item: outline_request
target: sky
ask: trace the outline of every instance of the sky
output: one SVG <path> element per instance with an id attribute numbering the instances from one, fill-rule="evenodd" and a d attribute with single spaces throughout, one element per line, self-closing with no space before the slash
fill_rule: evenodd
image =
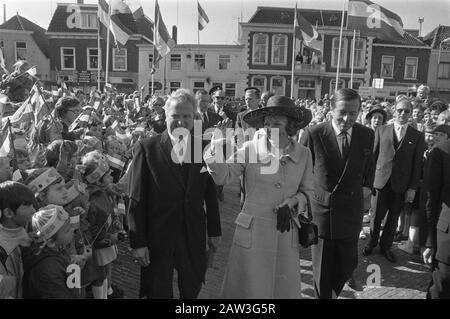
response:
<path id="1" fill-rule="evenodd" d="M 209 17 L 210 23 L 200 33 L 200 44 L 237 44 L 238 32 L 238 23 L 242 17 L 244 22 L 248 21 L 256 11 L 258 6 L 288 7 L 293 8 L 297 2 L 298 8 L 342 10 L 343 6 L 348 4 L 348 0 L 218 0 L 200 0 L 200 4 Z M 425 18 L 422 27 L 422 37 L 440 24 L 445 25 L 450 25 L 450 0 L 372 0 L 377 4 L 382 6 L 398 14 L 402 19 L 405 29 L 419 29 L 418 17 Z M 197 0 L 158 0 L 163 19 L 170 33 L 173 25 L 178 25 L 178 44 L 194 44 L 198 42 L 197 21 Z M 22 16 L 36 23 L 45 29 L 47 29 L 58 2 L 69 3 L 76 3 L 76 0 L 1 0 L 0 4 L 6 4 L 6 19 L 10 18 L 17 12 Z M 142 4 L 145 14 L 153 20 L 155 0 L 124 0 L 133 9 Z M 84 3 L 97 4 L 97 0 L 84 0 Z"/>

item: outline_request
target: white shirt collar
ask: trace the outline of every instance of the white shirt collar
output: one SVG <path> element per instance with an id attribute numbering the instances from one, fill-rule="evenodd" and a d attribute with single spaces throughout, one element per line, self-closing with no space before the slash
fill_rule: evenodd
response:
<path id="1" fill-rule="evenodd" d="M 408 125 L 408 123 L 402 125 L 398 124 L 395 120 L 394 122 L 394 127 L 396 131 L 399 130 L 400 127 L 404 129 L 406 129 Z"/>
<path id="2" fill-rule="evenodd" d="M 339 133 L 340 135 L 342 130 L 338 127 L 337 126 L 333 120 L 331 120 L 333 129 L 334 131 L 336 136 L 339 136 Z M 352 135 L 352 126 L 351 128 L 347 130 L 348 136 L 351 137 Z"/>

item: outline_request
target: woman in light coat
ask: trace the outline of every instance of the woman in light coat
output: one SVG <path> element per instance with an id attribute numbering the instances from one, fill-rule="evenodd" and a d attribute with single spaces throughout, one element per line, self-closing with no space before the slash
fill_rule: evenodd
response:
<path id="1" fill-rule="evenodd" d="M 311 119 L 310 111 L 296 107 L 292 100 L 283 96 L 274 96 L 269 99 L 266 107 L 248 113 L 244 118 L 252 127 L 265 127 L 256 132 L 253 139 L 247 142 L 225 163 L 221 158 L 223 153 L 220 147 L 225 139 L 220 139 L 214 134 L 210 148 L 206 150 L 204 157 L 209 171 L 217 185 L 225 185 L 236 179 L 245 172 L 245 186 L 247 191 L 244 205 L 235 222 L 236 227 L 222 290 L 222 297 L 239 299 L 268 298 L 301 298 L 298 230 L 289 218 L 292 211 L 304 212 L 306 208 L 306 196 L 311 196 L 313 192 L 313 166 L 311 152 L 290 137 L 296 135 L 297 131 L 307 125 Z M 288 219 L 278 209 L 286 205 L 290 208 Z M 289 230 L 283 229 L 283 219 Z"/>

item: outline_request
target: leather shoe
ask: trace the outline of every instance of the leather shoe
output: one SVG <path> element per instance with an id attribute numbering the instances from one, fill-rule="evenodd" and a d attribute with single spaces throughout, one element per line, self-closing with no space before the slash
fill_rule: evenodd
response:
<path id="1" fill-rule="evenodd" d="M 372 254 L 372 250 L 374 249 L 368 246 L 365 246 L 362 252 L 363 257 L 364 256 L 368 256 Z"/>
<path id="2" fill-rule="evenodd" d="M 393 263 L 396 263 L 397 261 L 396 257 L 390 249 L 387 250 L 381 249 L 381 254 L 389 261 Z"/>

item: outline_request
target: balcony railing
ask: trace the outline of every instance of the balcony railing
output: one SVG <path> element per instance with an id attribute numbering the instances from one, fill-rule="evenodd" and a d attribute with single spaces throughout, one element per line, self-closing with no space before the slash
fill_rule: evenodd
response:
<path id="1" fill-rule="evenodd" d="M 297 62 L 295 64 L 295 73 L 299 75 L 319 75 L 325 72 L 326 70 L 326 65 L 325 63 L 319 64 L 308 64 Z"/>

